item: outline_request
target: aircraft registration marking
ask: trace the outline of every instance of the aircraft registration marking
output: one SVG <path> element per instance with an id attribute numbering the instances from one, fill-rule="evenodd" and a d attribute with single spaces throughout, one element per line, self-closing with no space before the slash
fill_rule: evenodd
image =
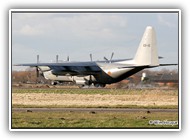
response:
<path id="1" fill-rule="evenodd" d="M 143 44 L 143 47 L 150 47 L 150 44 Z"/>

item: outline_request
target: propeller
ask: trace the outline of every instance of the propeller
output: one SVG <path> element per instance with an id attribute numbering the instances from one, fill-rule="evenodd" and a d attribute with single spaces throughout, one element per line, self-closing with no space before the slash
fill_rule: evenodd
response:
<path id="1" fill-rule="evenodd" d="M 109 60 L 105 57 L 104 56 L 104 60 L 110 63 L 111 63 L 114 53 L 113 51 L 110 58 L 110 60 Z"/>

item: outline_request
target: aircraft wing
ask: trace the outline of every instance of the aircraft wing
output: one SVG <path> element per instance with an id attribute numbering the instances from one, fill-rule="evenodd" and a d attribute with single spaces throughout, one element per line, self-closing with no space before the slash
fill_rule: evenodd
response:
<path id="1" fill-rule="evenodd" d="M 24 66 L 37 67 L 41 68 L 39 67 L 49 67 L 49 68 L 52 72 L 53 74 L 58 75 L 67 75 L 65 74 L 74 75 L 92 75 L 97 73 L 101 71 L 101 68 L 96 64 L 98 63 L 92 62 L 67 62 L 63 63 L 39 63 L 23 64 L 18 64 L 13 66 Z"/>

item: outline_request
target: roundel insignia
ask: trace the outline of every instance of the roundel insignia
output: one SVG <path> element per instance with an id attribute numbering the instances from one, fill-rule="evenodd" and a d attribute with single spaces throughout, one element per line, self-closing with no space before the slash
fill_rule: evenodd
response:
<path id="1" fill-rule="evenodd" d="M 111 76 L 111 72 L 109 71 L 106 73 L 110 76 Z"/>

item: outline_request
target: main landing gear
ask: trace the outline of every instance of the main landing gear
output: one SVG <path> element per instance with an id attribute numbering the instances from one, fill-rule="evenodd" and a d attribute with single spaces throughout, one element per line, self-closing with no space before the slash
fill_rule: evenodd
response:
<path id="1" fill-rule="evenodd" d="M 53 81 L 51 81 L 51 85 L 57 85 L 58 83 L 59 82 Z"/>
<path id="2" fill-rule="evenodd" d="M 79 88 L 95 88 L 93 87 L 98 88 L 103 88 L 107 85 L 105 84 L 101 84 L 97 83 L 95 84 L 93 85 L 95 86 L 89 85 L 79 85 Z"/>
<path id="3" fill-rule="evenodd" d="M 106 86 L 106 84 L 95 83 L 94 86 L 98 88 L 98 87 L 102 88 Z"/>

